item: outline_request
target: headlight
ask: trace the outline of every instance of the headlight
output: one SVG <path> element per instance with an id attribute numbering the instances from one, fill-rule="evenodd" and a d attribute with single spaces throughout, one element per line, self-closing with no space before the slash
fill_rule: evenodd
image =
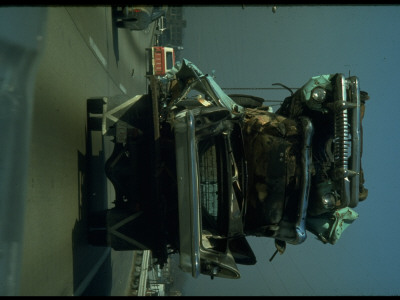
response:
<path id="1" fill-rule="evenodd" d="M 323 102 L 325 100 L 326 96 L 326 90 L 321 87 L 317 87 L 312 90 L 311 95 L 312 99 L 316 100 L 314 101 Z"/>
<path id="2" fill-rule="evenodd" d="M 335 207 L 336 198 L 335 197 L 332 193 L 327 193 L 322 196 L 322 203 L 325 209 L 331 209 Z"/>

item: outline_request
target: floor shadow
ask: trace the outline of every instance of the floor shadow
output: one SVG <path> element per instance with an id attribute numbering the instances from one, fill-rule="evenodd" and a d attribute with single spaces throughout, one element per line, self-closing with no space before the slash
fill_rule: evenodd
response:
<path id="1" fill-rule="evenodd" d="M 86 139 L 86 155 L 77 150 L 78 172 L 78 185 L 80 188 L 77 196 L 79 204 L 79 216 L 76 222 L 72 233 L 73 267 L 73 281 L 74 295 L 101 295 L 106 296 L 111 294 L 112 271 L 111 266 L 111 253 L 107 247 L 102 247 L 92 246 L 88 241 L 89 216 L 93 213 L 107 209 L 106 179 L 104 173 L 104 156 L 102 151 L 96 155 L 92 155 L 92 135 L 89 130 Z"/>
<path id="2" fill-rule="evenodd" d="M 104 261 L 99 267 L 95 275 L 90 282 L 90 283 L 82 293 L 81 296 L 111 296 L 112 282 L 111 254 L 109 254 Z"/>

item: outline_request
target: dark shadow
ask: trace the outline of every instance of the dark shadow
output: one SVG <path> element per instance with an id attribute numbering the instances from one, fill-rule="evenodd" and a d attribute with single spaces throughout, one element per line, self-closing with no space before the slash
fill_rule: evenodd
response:
<path id="1" fill-rule="evenodd" d="M 90 215 L 94 212 L 102 211 L 107 209 L 106 179 L 104 173 L 104 155 L 101 150 L 97 155 L 92 155 L 92 133 L 88 131 L 86 137 L 86 156 L 77 150 L 78 172 L 78 184 L 80 188 L 77 196 L 79 207 L 79 216 L 76 222 L 72 233 L 73 261 L 73 281 L 74 295 L 101 295 L 106 296 L 111 294 L 112 271 L 111 264 L 111 253 L 107 247 L 101 247 L 93 246 L 88 243 L 88 220 Z"/>
<path id="2" fill-rule="evenodd" d="M 110 253 L 99 268 L 96 274 L 93 278 L 90 283 L 81 295 L 84 296 L 110 296 L 112 287 L 112 277 L 111 258 Z"/>

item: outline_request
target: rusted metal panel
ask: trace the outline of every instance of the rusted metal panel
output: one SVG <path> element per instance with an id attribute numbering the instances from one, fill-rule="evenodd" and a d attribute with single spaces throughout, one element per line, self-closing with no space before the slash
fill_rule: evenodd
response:
<path id="1" fill-rule="evenodd" d="M 299 190 L 301 184 L 297 181 L 299 170 L 299 162 L 298 143 L 297 138 L 299 134 L 297 123 L 293 120 L 264 111 L 253 109 L 248 109 L 245 114 L 244 125 L 245 152 L 248 163 L 248 203 L 246 221 L 246 229 L 257 235 L 261 235 L 272 236 L 279 223 L 283 217 L 288 196 L 290 195 L 288 189 Z"/>

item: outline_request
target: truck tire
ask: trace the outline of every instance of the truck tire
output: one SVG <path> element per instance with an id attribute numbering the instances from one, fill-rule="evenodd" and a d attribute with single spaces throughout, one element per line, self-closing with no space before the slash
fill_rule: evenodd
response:
<path id="1" fill-rule="evenodd" d="M 237 104 L 246 108 L 255 108 L 260 107 L 263 105 L 264 99 L 259 97 L 249 95 L 239 94 L 230 94 L 232 95 L 228 95 L 231 99 L 235 101 Z"/>

